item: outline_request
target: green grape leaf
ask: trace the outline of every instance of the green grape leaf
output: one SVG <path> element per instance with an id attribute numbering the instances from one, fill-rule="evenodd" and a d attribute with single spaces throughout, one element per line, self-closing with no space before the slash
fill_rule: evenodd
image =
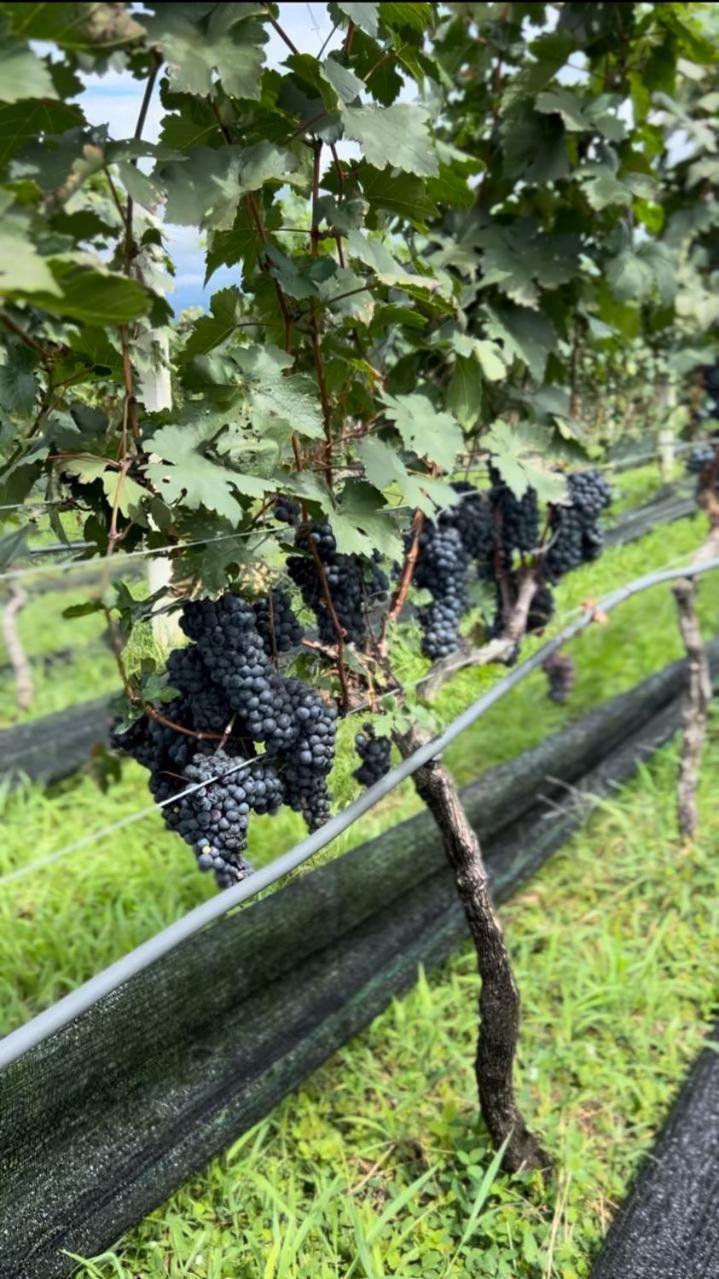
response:
<path id="1" fill-rule="evenodd" d="M 7 103 L 14 103 L 20 100 L 47 97 L 52 98 L 56 96 L 53 81 L 47 66 L 36 57 L 32 50 L 17 44 L 5 44 L 0 47 L 0 101 Z"/>
<path id="2" fill-rule="evenodd" d="M 530 219 L 518 219 L 514 224 L 507 226 L 496 225 L 474 233 L 474 243 L 483 250 L 481 287 L 496 285 L 513 301 L 520 305 L 537 309 L 540 299 L 539 286 L 550 289 L 556 288 L 572 279 L 578 270 L 580 240 L 578 236 L 540 234 Z"/>
<path id="3" fill-rule="evenodd" d="M 295 153 L 264 140 L 248 147 L 228 146 L 221 150 L 201 146 L 188 153 L 187 159 L 160 164 L 154 175 L 167 193 L 167 203 L 165 213 L 167 221 L 180 225 L 189 225 L 224 230 L 232 230 L 241 200 L 249 193 L 258 190 L 269 181 L 279 182 L 292 181 L 291 176 L 298 167 L 299 159 Z"/>
<path id="4" fill-rule="evenodd" d="M 71 129 L 83 127 L 86 123 L 84 115 L 79 106 L 48 99 L 23 101 L 15 104 L 0 104 L 0 166 L 4 166 L 30 139 L 36 139 L 40 136 L 61 134 Z"/>
<path id="5" fill-rule="evenodd" d="M 267 37 L 264 27 L 254 16 L 267 14 L 264 6 L 251 4 L 199 5 L 153 3 L 149 7 L 155 11 L 151 17 L 142 16 L 150 42 L 161 49 L 167 64 L 169 82 L 173 90 L 208 97 L 213 95 L 216 73 L 225 92 L 232 97 L 259 101 L 261 94 L 261 74 L 264 63 L 264 47 Z"/>
<path id="6" fill-rule="evenodd" d="M 376 37 L 378 33 L 378 11 L 380 7 L 377 2 L 367 2 L 346 0 L 342 2 L 336 0 L 335 7 L 356 26 L 372 37 Z"/>
<path id="7" fill-rule="evenodd" d="M 203 316 L 194 323 L 191 333 L 182 353 L 183 360 L 206 353 L 222 343 L 234 332 L 241 313 L 241 299 L 240 290 L 236 287 L 229 287 L 214 294 L 210 302 L 211 314 Z"/>
<path id="8" fill-rule="evenodd" d="M 0 296 L 10 297 L 19 296 L 38 291 L 60 299 L 62 291 L 51 270 L 48 260 L 40 255 L 20 224 L 15 219 L 5 218 L 0 231 Z"/>
<path id="9" fill-rule="evenodd" d="M 448 406 L 464 429 L 469 430 L 476 424 L 480 416 L 483 400 L 482 373 L 477 359 L 457 354 L 448 390 L 447 402 Z"/>
<path id="10" fill-rule="evenodd" d="M 437 215 L 436 205 L 428 194 L 425 182 L 415 175 L 404 173 L 396 173 L 388 169 L 379 170 L 362 161 L 354 171 L 369 205 L 372 210 L 378 209 L 398 215 L 415 225 L 421 226 Z"/>
<path id="11" fill-rule="evenodd" d="M 561 502 L 566 495 L 566 480 L 551 469 L 551 460 L 548 456 L 548 439 L 545 431 L 522 424 L 511 426 L 500 419 L 495 422 L 489 432 L 483 436 L 483 442 L 491 454 L 493 463 L 516 497 L 521 498 L 530 486 L 535 488 L 540 501 Z"/>
<path id="12" fill-rule="evenodd" d="M 24 554 L 28 548 L 28 539 L 33 531 L 32 526 L 28 525 L 11 532 L 0 538 L 0 570 L 4 570 L 15 560 Z"/>
<path id="13" fill-rule="evenodd" d="M 435 14 L 436 6 L 429 3 L 415 2 L 395 3 L 390 0 L 384 0 L 379 6 L 379 15 L 382 25 L 391 29 L 401 29 L 408 28 L 422 34 L 432 29 L 435 22 Z"/>
<path id="14" fill-rule="evenodd" d="M 251 399 L 251 415 L 254 428 L 261 434 L 263 430 L 285 425 L 288 437 L 293 431 L 309 438 L 321 438 L 323 434 L 323 421 L 317 385 L 308 374 L 298 373 L 288 376 L 286 372 L 292 365 L 293 358 L 273 345 L 240 348 L 234 353 L 234 358 L 245 379 L 246 388 Z"/>
<path id="15" fill-rule="evenodd" d="M 621 142 L 627 133 L 625 123 L 616 115 L 622 99 L 616 95 L 601 94 L 596 97 L 580 96 L 563 87 L 549 92 L 540 93 L 537 97 L 535 103 L 536 110 L 545 114 L 558 114 L 569 132 L 599 132 L 610 141 Z"/>
<path id="16" fill-rule="evenodd" d="M 349 68 L 345 67 L 330 55 L 320 65 L 321 74 L 330 85 L 341 102 L 349 104 L 361 97 L 365 87 L 363 81 L 352 72 Z"/>
<path id="17" fill-rule="evenodd" d="M 368 163 L 380 169 L 390 166 L 418 176 L 436 176 L 439 171 L 438 159 L 428 131 L 428 114 L 424 108 L 413 104 L 400 103 L 387 107 L 372 105 L 354 107 L 341 105 L 340 114 L 347 136 L 360 144 L 365 158 Z"/>
<path id="18" fill-rule="evenodd" d="M 28 264 L 33 266 L 33 282 L 31 287 L 26 276 L 22 288 L 18 283 L 8 288 L 5 275 L 0 274 L 0 292 L 14 300 L 26 300 L 43 309 L 62 317 L 93 325 L 101 315 L 105 324 L 124 324 L 148 312 L 153 302 L 153 295 L 139 283 L 123 275 L 111 272 L 99 265 L 79 265 L 71 259 L 55 258 L 43 260 L 51 272 L 52 287 L 39 281 L 36 264 L 28 257 Z"/>
<path id="19" fill-rule="evenodd" d="M 431 476 L 413 474 L 408 471 L 397 450 L 374 436 L 369 436 L 357 442 L 357 452 L 363 464 L 367 482 L 381 492 L 391 488 L 395 489 L 402 501 L 410 507 L 421 510 L 429 517 L 435 516 L 437 508 L 451 505 L 456 496 L 450 486 Z"/>
<path id="20" fill-rule="evenodd" d="M 35 373 L 37 357 L 35 352 L 16 343 L 6 347 L 5 363 L 0 366 L 0 406 L 11 414 L 29 415 L 33 409 L 38 391 L 38 383 Z"/>
<path id="21" fill-rule="evenodd" d="M 171 425 L 161 428 L 146 443 L 147 453 L 159 455 L 160 461 L 150 461 L 146 468 L 147 476 L 168 504 L 179 502 L 191 510 L 205 509 L 214 512 L 236 524 L 244 513 L 234 491 L 252 497 L 261 497 L 274 487 L 267 479 L 240 473 L 218 463 L 208 452 L 208 448 L 218 434 L 217 419 L 211 413 L 206 421 L 185 422 L 180 426 Z"/>
<path id="22" fill-rule="evenodd" d="M 101 50 L 137 40 L 144 34 L 143 28 L 133 17 L 127 6 L 110 3 L 25 3 L 21 1 L 2 4 L 3 15 L 9 18 L 13 34 L 29 40 L 48 41 L 58 44 L 63 49 L 89 52 Z"/>
<path id="23" fill-rule="evenodd" d="M 486 309 L 486 327 L 489 337 L 501 343 L 508 363 L 514 356 L 526 364 L 534 378 L 542 382 L 549 356 L 556 346 L 556 333 L 550 319 L 542 313 L 507 304 Z"/>
<path id="24" fill-rule="evenodd" d="M 389 560 L 400 561 L 402 554 L 402 541 L 390 508 L 386 508 L 383 496 L 375 487 L 362 480 L 349 480 L 344 486 L 340 499 L 339 508 L 333 511 L 330 520 L 340 553 L 369 556 L 376 550 Z"/>
<path id="25" fill-rule="evenodd" d="M 457 455 L 464 446 L 464 437 L 458 422 L 450 413 L 438 410 L 427 395 L 417 392 L 394 396 L 384 393 L 385 415 L 393 422 L 406 448 L 436 463 L 445 470 L 450 470 L 453 466 Z"/>

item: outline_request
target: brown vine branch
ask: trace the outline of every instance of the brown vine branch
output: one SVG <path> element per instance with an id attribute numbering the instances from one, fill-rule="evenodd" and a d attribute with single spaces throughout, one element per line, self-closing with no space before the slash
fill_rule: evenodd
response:
<path id="1" fill-rule="evenodd" d="M 406 553 L 399 584 L 392 597 L 389 608 L 384 616 L 378 643 L 379 654 L 386 655 L 387 632 L 390 624 L 394 623 L 399 617 L 407 598 L 413 577 L 419 553 L 420 540 L 426 517 L 419 507 L 414 514 L 409 545 Z"/>
<path id="2" fill-rule="evenodd" d="M 475 1066 L 480 1108 L 494 1145 L 499 1148 L 506 1141 L 503 1163 L 508 1171 L 549 1170 L 551 1161 L 527 1126 L 517 1104 L 514 1087 L 513 1070 L 519 1035 L 520 1000 L 500 922 L 491 899 L 488 877 L 477 836 L 469 822 L 453 779 L 441 762 L 436 759 L 416 770 L 412 778 L 418 795 L 430 812 L 437 826 L 447 858 L 454 873 L 457 890 L 476 952 L 481 985 L 479 1000 L 479 1028 Z M 407 733 L 395 735 L 395 741 L 405 759 L 427 740 L 416 728 Z"/>
<path id="3" fill-rule="evenodd" d="M 696 835 L 698 824 L 697 789 L 712 690 L 711 672 L 696 607 L 697 583 L 693 578 L 681 578 L 674 586 L 673 591 L 677 605 L 679 626 L 687 658 L 688 678 L 682 713 L 683 730 L 677 784 L 677 814 L 679 831 L 683 839 L 690 840 Z M 707 538 L 692 561 L 693 567 L 711 561 L 719 552 L 719 524 L 714 523 Z"/>
<path id="4" fill-rule="evenodd" d="M 17 707 L 21 712 L 29 709 L 33 699 L 33 681 L 31 667 L 23 646 L 18 627 L 18 617 L 27 602 L 28 595 L 19 582 L 11 582 L 9 589 L 9 600 L 4 609 L 2 623 L 3 637 L 15 678 Z"/>
<path id="5" fill-rule="evenodd" d="M 294 43 L 271 13 L 268 13 L 268 19 L 270 24 L 294 55 L 299 55 L 299 50 Z"/>

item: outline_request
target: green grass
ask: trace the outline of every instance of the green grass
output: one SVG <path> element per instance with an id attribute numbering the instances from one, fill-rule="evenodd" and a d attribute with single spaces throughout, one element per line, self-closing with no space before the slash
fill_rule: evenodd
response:
<path id="1" fill-rule="evenodd" d="M 664 485 L 657 462 L 653 461 L 646 465 L 619 472 L 608 474 L 614 495 L 609 515 L 612 520 L 623 514 L 628 510 L 649 500 Z M 673 479 L 678 480 L 682 474 L 682 466 L 678 461 L 674 467 Z"/>
<path id="2" fill-rule="evenodd" d="M 712 1009 L 719 956 L 715 886 L 719 831 L 713 782 L 719 763 L 719 734 L 715 734 L 703 769 L 702 837 L 692 850 L 681 851 L 676 840 L 673 804 L 675 750 L 668 749 L 611 803 L 603 803 L 586 828 L 502 912 L 523 997 L 523 1027 L 519 1074 L 521 1103 L 556 1160 L 556 1179 L 544 1188 L 537 1178 L 499 1175 L 476 1110 L 472 1068 L 477 979 L 469 946 L 389 1008 L 261 1123 L 151 1215 L 113 1251 L 79 1269 L 83 1276 L 157 1279 L 383 1279 L 387 1276 L 429 1279 L 577 1279 L 588 1274 L 590 1259 L 700 1041 Z"/>

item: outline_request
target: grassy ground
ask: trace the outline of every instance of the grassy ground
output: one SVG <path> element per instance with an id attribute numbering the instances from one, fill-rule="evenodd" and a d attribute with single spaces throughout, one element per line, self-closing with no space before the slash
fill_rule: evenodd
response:
<path id="1" fill-rule="evenodd" d="M 625 513 L 630 509 L 651 499 L 664 484 L 662 480 L 657 462 L 653 461 L 646 465 L 615 474 L 610 474 L 610 481 L 614 493 L 614 497 L 609 514 L 612 520 Z M 674 467 L 673 479 L 678 480 L 683 476 L 683 470 L 681 464 L 677 462 Z"/>
<path id="2" fill-rule="evenodd" d="M 676 846 L 673 802 L 675 751 L 669 748 L 611 803 L 604 803 L 586 827 L 503 912 L 523 999 L 524 1017 L 520 1072 L 521 1103 L 556 1160 L 556 1178 L 544 1188 L 536 1178 L 499 1175 L 476 1110 L 471 1066 L 477 980 L 469 946 L 389 1009 L 259 1125 L 149 1217 L 113 1251 L 79 1269 L 95 1279 L 307 1279 L 410 1279 L 576 1279 L 587 1275 L 592 1255 L 692 1056 L 712 1011 L 719 957 L 715 887 L 719 831 L 713 783 L 719 763 L 719 733 L 715 733 L 703 772 L 702 839 L 689 851 Z"/>

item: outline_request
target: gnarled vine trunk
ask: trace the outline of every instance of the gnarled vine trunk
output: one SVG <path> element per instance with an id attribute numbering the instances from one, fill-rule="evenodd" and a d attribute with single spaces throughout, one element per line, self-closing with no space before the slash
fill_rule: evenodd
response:
<path id="1" fill-rule="evenodd" d="M 449 772 L 439 760 L 433 760 L 413 773 L 415 788 L 436 822 L 447 857 L 454 872 L 457 889 L 475 947 L 481 983 L 479 1002 L 479 1029 L 475 1067 L 481 1113 L 496 1147 L 507 1141 L 503 1162 L 506 1170 L 549 1169 L 551 1161 L 527 1126 L 517 1104 L 514 1087 L 513 1070 L 519 1032 L 520 1000 L 501 926 L 490 895 L 488 877 L 477 836 L 467 818 L 456 786 Z M 421 733 L 415 729 L 394 737 L 401 752 L 406 757 L 424 742 Z"/>
<path id="2" fill-rule="evenodd" d="M 679 831 L 684 839 L 692 839 L 696 833 L 698 824 L 697 787 L 712 691 L 711 677 L 707 652 L 702 635 L 696 609 L 696 582 L 692 579 L 681 579 L 673 588 L 677 603 L 680 628 L 687 656 L 688 668 L 688 681 L 683 710 L 683 732 L 677 788 L 677 810 Z"/>

